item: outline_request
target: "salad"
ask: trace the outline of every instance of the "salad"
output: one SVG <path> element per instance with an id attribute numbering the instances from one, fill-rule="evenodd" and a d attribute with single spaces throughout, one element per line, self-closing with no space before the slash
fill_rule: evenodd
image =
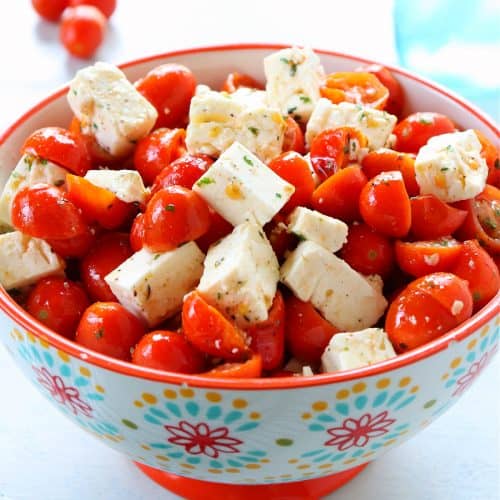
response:
<path id="1" fill-rule="evenodd" d="M 3 165 L 12 171 L 0 195 L 0 283 L 30 315 L 59 334 L 99 353 L 154 369 L 216 377 L 307 376 L 370 365 L 424 345 L 461 324 L 495 297 L 500 287 L 500 166 L 497 148 L 478 130 L 461 130 L 446 116 L 427 110 L 404 116 L 405 99 L 402 87 L 387 68 L 374 64 L 349 72 L 325 73 L 318 55 L 308 48 L 288 47 L 264 58 L 265 84 L 239 72 L 226 75 L 220 90 L 197 83 L 194 73 L 180 64 L 161 64 L 132 84 L 117 67 L 102 62 L 78 71 L 66 95 L 74 117 L 67 128 L 47 127 L 34 131 L 24 142 L 17 165 Z"/>

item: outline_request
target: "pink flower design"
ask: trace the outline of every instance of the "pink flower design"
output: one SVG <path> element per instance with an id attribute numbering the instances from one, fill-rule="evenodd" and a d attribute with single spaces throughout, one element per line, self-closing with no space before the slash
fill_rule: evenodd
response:
<path id="1" fill-rule="evenodd" d="M 57 375 L 52 375 L 45 367 L 39 368 L 32 366 L 33 369 L 37 375 L 37 380 L 50 394 L 57 402 L 70 408 L 75 415 L 81 414 L 92 419 L 92 407 L 87 403 L 81 399 L 79 391 L 76 387 L 66 386 L 62 378 Z"/>
<path id="2" fill-rule="evenodd" d="M 229 430 L 225 427 L 216 428 L 212 430 L 204 423 L 193 425 L 186 421 L 180 421 L 178 426 L 165 425 L 165 429 L 173 436 L 167 439 L 170 443 L 183 446 L 186 452 L 193 455 L 198 455 L 203 454 L 211 458 L 217 458 L 220 453 L 238 453 L 239 449 L 235 446 L 243 444 L 241 440 L 228 436 Z"/>
<path id="3" fill-rule="evenodd" d="M 348 418 L 343 422 L 341 427 L 328 428 L 327 432 L 334 437 L 325 443 L 326 446 L 336 446 L 340 452 L 353 447 L 363 447 L 368 443 L 371 438 L 379 437 L 389 432 L 388 427 L 394 423 L 396 419 L 387 418 L 389 412 L 385 411 L 375 416 L 366 413 L 358 419 Z"/>

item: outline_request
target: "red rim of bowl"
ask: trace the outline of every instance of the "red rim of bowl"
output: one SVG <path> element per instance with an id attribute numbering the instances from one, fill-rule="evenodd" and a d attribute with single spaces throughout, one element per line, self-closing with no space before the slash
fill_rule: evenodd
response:
<path id="1" fill-rule="evenodd" d="M 154 370 L 111 358 L 88 349 L 59 335 L 40 323 L 17 304 L 4 289 L 0 286 L 0 308 L 8 316 L 28 331 L 34 334 L 53 346 L 84 361 L 124 375 L 133 376 L 155 381 L 204 388 L 234 389 L 239 390 L 293 389 L 348 381 L 379 374 L 400 368 L 426 358 L 469 336 L 497 315 L 500 301 L 500 292 L 480 311 L 464 323 L 441 337 L 421 347 L 383 362 L 357 369 L 305 377 L 292 377 L 248 379 L 219 379 Z M 119 65 L 123 69 L 139 64 L 169 57 L 208 52 L 263 49 L 268 50 L 278 50 L 291 46 L 284 44 L 238 44 L 198 47 L 159 54 L 138 59 Z M 499 131 L 492 122 L 479 110 L 444 88 L 404 70 L 383 64 L 395 73 L 406 77 L 441 94 L 454 101 L 482 122 L 498 136 Z M 66 93 L 68 88 L 64 86 L 31 108 L 9 127 L 0 137 L 0 147 L 20 125 L 43 108 Z M 340 57 L 364 64 L 380 64 L 375 61 L 333 51 L 316 49 L 316 53 Z"/>

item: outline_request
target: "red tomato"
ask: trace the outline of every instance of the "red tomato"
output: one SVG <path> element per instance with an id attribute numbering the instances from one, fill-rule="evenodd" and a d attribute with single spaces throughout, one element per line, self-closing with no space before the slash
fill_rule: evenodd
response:
<path id="1" fill-rule="evenodd" d="M 185 153 L 185 129 L 171 129 L 161 128 L 154 131 L 144 138 L 139 141 L 136 147 L 134 155 L 134 165 L 136 169 L 141 175 L 146 185 L 152 185 L 158 174 L 168 165 Z"/>
<path id="2" fill-rule="evenodd" d="M 90 304 L 88 297 L 82 287 L 77 283 L 61 277 L 49 277 L 40 280 L 31 291 L 26 302 L 26 310 L 39 321 L 59 334 L 70 339 L 74 338 L 77 326 L 84 311 Z"/>
<path id="3" fill-rule="evenodd" d="M 463 250 L 455 265 L 451 270 L 454 274 L 467 281 L 470 290 L 474 301 L 474 311 L 477 311 L 485 305 L 497 294 L 500 287 L 500 277 L 499 270 L 493 259 L 488 254 L 475 240 L 468 240 L 463 243 Z"/>
<path id="4" fill-rule="evenodd" d="M 62 13 L 68 4 L 69 0 L 32 0 L 31 2 L 33 7 L 38 14 L 43 18 L 49 21 L 55 22 L 58 21 Z"/>
<path id="5" fill-rule="evenodd" d="M 272 305 L 269 311 L 268 319 L 262 322 L 253 325 L 246 329 L 246 334 L 250 337 L 251 341 L 250 346 L 253 351 L 261 355 L 263 369 L 267 371 L 271 371 L 280 367 L 283 363 L 285 351 L 285 305 L 281 293 L 277 291 Z"/>
<path id="6" fill-rule="evenodd" d="M 283 212 L 288 213 L 298 206 L 305 206 L 309 205 L 315 186 L 313 177 L 306 160 L 298 153 L 291 151 L 282 154 L 272 160 L 269 164 L 269 168 L 282 178 L 291 184 L 295 186 L 295 191 L 292 196 L 287 202 L 282 209 Z"/>
<path id="7" fill-rule="evenodd" d="M 63 258 L 81 258 L 86 255 L 95 242 L 95 228 L 89 228 L 80 235 L 66 239 L 46 239 L 47 242 L 58 255 Z"/>
<path id="8" fill-rule="evenodd" d="M 210 215 L 208 207 L 204 200 L 195 192 L 179 186 L 169 186 L 157 192 L 151 199 L 147 206 L 144 216 L 144 243 L 151 251 L 160 252 L 171 250 L 182 244 L 198 238 L 207 232 L 210 226 Z"/>
<path id="9" fill-rule="evenodd" d="M 360 166 L 353 165 L 342 169 L 337 172 L 317 187 L 313 193 L 311 201 L 312 208 L 330 216 L 338 218 L 346 222 L 350 222 L 360 219 L 359 204 L 359 200 L 360 194 L 367 182 L 367 178 Z"/>
<path id="10" fill-rule="evenodd" d="M 108 19 L 112 16 L 116 8 L 117 0 L 69 0 L 69 5 L 73 7 L 80 5 L 92 5 L 99 9 Z"/>
<path id="11" fill-rule="evenodd" d="M 209 206 L 210 225 L 208 231 L 195 241 L 202 251 L 206 253 L 211 245 L 230 233 L 231 233 L 234 227 L 210 207 Z"/>
<path id="12" fill-rule="evenodd" d="M 410 200 L 411 206 L 411 233 L 415 238 L 423 240 L 429 239 L 430 240 L 435 239 L 453 234 L 462 224 L 466 218 L 467 212 L 453 207 L 431 194 L 432 195 L 422 195 L 415 197 Z"/>
<path id="13" fill-rule="evenodd" d="M 166 63 L 155 68 L 148 72 L 145 77 L 137 81 L 135 85 L 137 89 L 156 109 L 158 113 L 158 117 L 154 128 L 166 127 L 170 128 L 183 127 L 187 122 L 188 113 L 191 99 L 194 94 L 196 86 L 196 80 L 192 72 L 186 67 L 182 65 L 173 63 Z"/>
<path id="14" fill-rule="evenodd" d="M 59 188 L 45 184 L 37 184 L 21 189 L 14 198 L 11 211 L 13 226 L 20 231 L 31 236 L 46 239 L 67 239 L 80 236 L 88 231 L 88 226 L 85 221 L 80 210 L 66 196 Z"/>
<path id="15" fill-rule="evenodd" d="M 304 135 L 299 125 L 292 117 L 288 116 L 285 120 L 286 126 L 284 137 L 283 147 L 282 148 L 283 152 L 294 151 L 302 154 L 306 154 Z"/>
<path id="16" fill-rule="evenodd" d="M 236 72 L 231 72 L 233 73 L 229 73 L 221 88 L 221 91 L 232 93 L 236 91 L 239 88 L 243 87 L 261 90 L 265 87 L 259 82 L 249 75 Z"/>
<path id="17" fill-rule="evenodd" d="M 377 274 L 383 277 L 387 277 L 393 268 L 394 260 L 394 254 L 393 245 L 390 239 L 376 231 L 365 223 L 355 223 L 349 227 L 347 239 L 340 252 L 340 256 L 354 269 L 359 272 L 366 275 Z"/>
<path id="18" fill-rule="evenodd" d="M 274 216 L 272 220 L 264 226 L 264 230 L 269 241 L 278 260 L 282 260 L 286 252 L 294 243 L 296 239 L 294 235 L 287 231 L 287 218 L 279 213 Z"/>
<path id="19" fill-rule="evenodd" d="M 319 364 L 323 353 L 333 335 L 340 331 L 321 316 L 312 305 L 310 302 L 304 302 L 292 295 L 286 299 L 285 310 L 286 314 L 285 319 L 285 336 L 287 348 L 294 358 L 305 363 L 315 365 Z"/>
<path id="20" fill-rule="evenodd" d="M 133 251 L 136 252 L 143 248 L 144 242 L 144 233 L 145 229 L 144 222 L 144 213 L 139 213 L 135 218 L 132 224 L 130 232 L 130 245 Z"/>
<path id="21" fill-rule="evenodd" d="M 416 154 L 422 146 L 426 144 L 429 139 L 434 136 L 456 131 L 455 126 L 451 120 L 445 116 L 437 113 L 429 112 L 418 112 L 408 116 L 397 124 L 393 131 L 396 136 L 396 143 L 394 147 L 395 150 Z"/>
<path id="22" fill-rule="evenodd" d="M 81 5 L 74 7 L 67 7 L 64 11 L 62 15 L 59 34 L 60 41 L 70 54 L 77 57 L 86 59 L 92 57 L 102 43 L 107 27 L 107 19 L 103 13 L 97 8 L 91 5 Z"/>
<path id="23" fill-rule="evenodd" d="M 249 358 L 249 349 L 245 341 L 246 337 L 244 332 L 240 330 L 223 316 L 218 310 L 208 304 L 198 292 L 194 291 L 185 296 L 182 312 L 182 327 L 187 339 L 198 349 L 203 352 L 212 356 L 219 357 L 229 361 L 241 361 Z"/>
<path id="24" fill-rule="evenodd" d="M 487 180 L 487 184 L 500 188 L 500 162 L 499 151 L 489 139 L 483 134 L 478 130 L 474 130 L 482 146 L 481 156 L 484 158 L 488 166 L 489 171 Z"/>
<path id="25" fill-rule="evenodd" d="M 26 140 L 21 150 L 22 154 L 30 154 L 50 161 L 69 170 L 78 175 L 84 175 L 91 166 L 90 157 L 85 146 L 84 142 L 70 131 L 59 127 L 47 127 L 36 130 Z"/>
<path id="26" fill-rule="evenodd" d="M 253 354 L 251 358 L 247 361 L 242 363 L 225 363 L 217 366 L 211 370 L 202 374 L 200 376 L 215 378 L 260 378 L 262 374 L 262 357 L 258 354 Z"/>
<path id="27" fill-rule="evenodd" d="M 465 281 L 450 273 L 435 273 L 417 279 L 408 285 L 392 303 L 389 307 L 385 323 L 385 329 L 396 351 L 400 353 L 416 348 L 433 340 L 460 324 L 472 315 L 472 297 Z"/>
<path id="28" fill-rule="evenodd" d="M 76 332 L 76 342 L 99 353 L 118 359 L 127 361 L 131 359 L 131 350 L 139 341 L 145 333 L 145 328 L 140 320 L 117 302 L 95 302 L 84 311 Z"/>
<path id="29" fill-rule="evenodd" d="M 133 252 L 129 243 L 129 236 L 125 233 L 106 233 L 98 240 L 93 248 L 83 259 L 80 263 L 80 276 L 89 296 L 95 301 L 112 302 L 117 300 L 108 285 L 104 280 L 105 276 L 121 264 L 132 255 Z"/>
<path id="30" fill-rule="evenodd" d="M 361 192 L 359 200 L 360 210 L 362 216 L 365 222 L 380 233 L 390 237 L 402 238 L 408 234 L 411 224 L 411 205 L 400 171 L 391 171 L 377 175 L 366 184 Z"/>
<path id="31" fill-rule="evenodd" d="M 132 362 L 138 365 L 159 370 L 190 374 L 201 373 L 205 368 L 205 356 L 194 348 L 181 333 L 164 330 L 156 330 L 143 336 L 135 348 L 132 355 Z"/>

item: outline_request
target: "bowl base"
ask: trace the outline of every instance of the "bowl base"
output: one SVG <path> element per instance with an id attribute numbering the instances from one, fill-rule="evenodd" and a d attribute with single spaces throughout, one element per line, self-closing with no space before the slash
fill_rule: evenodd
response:
<path id="1" fill-rule="evenodd" d="M 363 470 L 369 464 L 364 464 L 341 472 L 315 479 L 277 484 L 249 485 L 218 483 L 184 477 L 150 467 L 139 463 L 134 464 L 151 479 L 170 491 L 188 500 L 254 500 L 259 497 L 268 500 L 317 500 L 339 488 L 351 480 Z"/>

